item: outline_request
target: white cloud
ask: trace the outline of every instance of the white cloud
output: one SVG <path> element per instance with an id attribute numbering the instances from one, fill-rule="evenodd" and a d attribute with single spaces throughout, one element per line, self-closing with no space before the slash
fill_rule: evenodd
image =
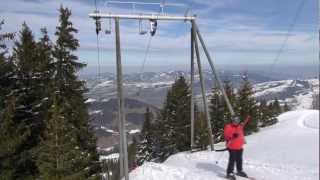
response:
<path id="1" fill-rule="evenodd" d="M 206 43 L 211 51 L 216 53 L 223 59 L 229 58 L 231 53 L 247 53 L 246 58 L 251 56 L 254 58 L 260 54 L 262 59 L 272 59 L 283 41 L 286 31 L 274 30 L 266 26 L 266 19 L 262 19 L 255 16 L 242 14 L 236 14 L 214 18 L 208 14 L 213 9 L 237 6 L 240 0 L 194 0 L 193 3 L 203 7 L 195 10 L 198 14 L 198 24 Z M 18 31 L 23 21 L 26 21 L 38 37 L 40 27 L 46 26 L 52 36 L 58 23 L 58 9 L 62 2 L 67 7 L 71 8 L 73 13 L 72 20 L 75 26 L 79 31 L 77 36 L 80 40 L 80 51 L 91 51 L 96 50 L 96 40 L 93 20 L 86 15 L 94 10 L 93 4 L 86 4 L 85 2 L 68 0 L 64 1 L 58 1 L 54 0 L 37 2 L 31 1 L 11 0 L 0 5 L 0 17 L 6 19 L 6 23 L 4 27 L 4 31 Z M 182 59 L 188 56 L 190 36 L 188 24 L 181 23 L 175 24 L 172 22 L 159 22 L 159 30 L 152 41 L 151 49 L 151 53 L 156 54 L 156 58 L 161 59 L 161 56 L 172 56 L 172 58 Z M 138 22 L 121 21 L 121 29 L 122 49 L 128 53 L 133 52 L 133 57 L 144 53 L 148 36 L 138 36 Z M 316 38 L 312 32 L 302 31 L 294 31 L 289 38 L 285 53 L 295 54 L 296 61 L 305 54 L 312 58 L 311 54 L 316 52 L 317 45 Z M 114 33 L 109 36 L 103 35 L 100 42 L 102 50 L 110 52 L 114 49 Z M 106 26 L 105 20 L 102 28 Z M 121 7 L 113 10 L 121 10 Z M 309 25 L 301 24 L 301 27 Z M 55 37 L 51 36 L 52 40 Z M 285 57 L 290 58 L 286 55 Z"/>

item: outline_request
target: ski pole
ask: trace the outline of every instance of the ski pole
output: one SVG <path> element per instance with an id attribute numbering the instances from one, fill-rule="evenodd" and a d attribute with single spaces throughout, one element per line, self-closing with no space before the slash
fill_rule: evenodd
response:
<path id="1" fill-rule="evenodd" d="M 217 158 L 216 164 L 219 164 L 220 161 L 224 155 L 225 151 L 223 151 L 223 152 L 218 159 Z"/>

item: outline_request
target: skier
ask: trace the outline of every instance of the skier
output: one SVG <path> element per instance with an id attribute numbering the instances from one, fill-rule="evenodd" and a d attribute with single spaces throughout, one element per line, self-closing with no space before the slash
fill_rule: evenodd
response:
<path id="1" fill-rule="evenodd" d="M 248 115 L 243 123 L 240 123 L 240 121 L 239 117 L 236 117 L 236 116 L 232 118 L 232 122 L 225 125 L 224 130 L 224 137 L 226 141 L 227 150 L 229 151 L 229 158 L 227 170 L 227 178 L 230 179 L 234 180 L 235 176 L 233 172 L 234 168 L 234 164 L 236 163 L 237 170 L 237 174 L 236 175 L 243 177 L 248 177 L 246 173 L 243 171 L 242 164 L 243 144 L 245 143 L 244 134 L 244 128 L 251 118 L 249 115 Z"/>

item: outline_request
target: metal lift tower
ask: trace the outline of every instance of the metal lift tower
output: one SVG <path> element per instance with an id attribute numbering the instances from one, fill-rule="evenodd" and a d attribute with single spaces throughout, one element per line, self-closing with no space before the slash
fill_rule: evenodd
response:
<path id="1" fill-rule="evenodd" d="M 100 19 L 105 18 L 111 20 L 113 19 L 115 23 L 116 57 L 117 88 L 118 104 L 118 117 L 120 136 L 120 155 L 119 159 L 120 163 L 120 173 L 121 179 L 124 175 L 125 180 L 129 180 L 128 169 L 128 163 L 127 140 L 125 126 L 125 111 L 123 89 L 123 78 L 121 56 L 120 31 L 119 22 L 122 19 L 129 19 L 143 21 L 141 20 L 160 21 L 181 21 L 190 22 L 191 28 L 190 32 L 191 36 L 191 150 L 195 147 L 194 140 L 194 90 L 193 86 L 194 80 L 194 53 L 196 57 L 199 73 L 201 87 L 202 99 L 210 137 L 210 144 L 211 150 L 214 150 L 214 143 L 207 102 L 205 92 L 205 86 L 203 77 L 198 44 L 198 38 L 209 63 L 215 79 L 227 103 L 228 108 L 232 116 L 235 115 L 234 111 L 227 96 L 207 48 L 196 23 L 196 15 L 189 16 L 187 12 L 184 16 L 176 16 L 165 14 L 163 9 L 167 6 L 185 6 L 180 4 L 151 3 L 135 2 L 111 1 L 107 1 L 105 5 L 109 6 L 112 4 L 132 4 L 133 13 L 123 14 L 113 13 L 109 12 L 105 13 L 101 13 L 97 10 L 93 13 L 89 13 L 89 17 L 94 19 L 96 21 L 96 25 L 99 24 Z M 160 6 L 160 13 L 140 14 L 136 13 L 136 6 L 141 6 L 144 5 L 155 5 Z M 110 33 L 111 29 L 106 32 Z"/>

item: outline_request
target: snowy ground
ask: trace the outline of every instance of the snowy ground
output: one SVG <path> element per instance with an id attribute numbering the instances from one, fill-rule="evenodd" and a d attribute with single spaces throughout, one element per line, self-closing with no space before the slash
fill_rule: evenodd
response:
<path id="1" fill-rule="evenodd" d="M 315 110 L 300 110 L 285 113 L 279 116 L 279 123 L 273 126 L 265 128 L 258 133 L 247 137 L 247 144 L 244 153 L 244 168 L 247 173 L 259 180 L 315 180 L 319 179 L 319 111 Z M 146 163 L 130 173 L 130 180 L 219 180 L 224 179 L 228 153 L 203 151 L 192 154 L 188 152 L 178 154 L 171 156 L 168 160 L 161 164 L 153 163 Z M 245 178 L 236 178 L 240 180 Z M 217 159 L 220 162 L 216 163 Z"/>

